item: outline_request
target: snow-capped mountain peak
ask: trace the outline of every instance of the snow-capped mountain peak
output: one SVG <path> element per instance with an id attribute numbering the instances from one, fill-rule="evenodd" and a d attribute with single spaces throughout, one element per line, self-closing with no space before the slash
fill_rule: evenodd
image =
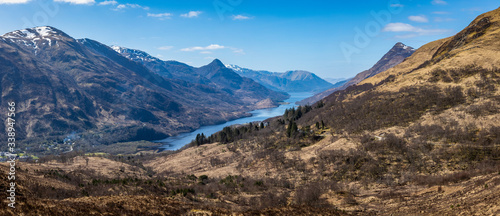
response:
<path id="1" fill-rule="evenodd" d="M 128 48 L 126 48 L 114 45 L 113 45 L 109 47 L 113 48 L 112 49 L 121 54 Z"/>
<path id="2" fill-rule="evenodd" d="M 12 39 L 34 39 L 36 38 L 45 39 L 49 37 L 54 39 L 55 38 L 56 39 L 61 36 L 64 36 L 65 34 L 59 30 L 55 28 L 48 26 L 44 26 L 40 27 L 28 28 L 26 29 L 18 30 L 4 34 L 2 37 Z"/>
<path id="3" fill-rule="evenodd" d="M 18 30 L 4 34 L 0 38 L 6 41 L 20 45 L 23 45 L 28 48 L 33 50 L 36 55 L 40 48 L 46 46 L 50 47 L 54 45 L 59 47 L 58 40 L 73 39 L 67 35 L 63 32 L 53 27 L 47 26 L 43 26 L 41 27 L 37 27 Z"/>
<path id="4" fill-rule="evenodd" d="M 229 64 L 225 64 L 225 68 L 226 67 L 233 70 L 237 72 L 242 72 L 242 69 L 244 69 L 236 65 Z"/>
<path id="5" fill-rule="evenodd" d="M 112 45 L 111 48 L 120 54 L 131 60 L 135 61 L 146 62 L 161 61 L 161 60 L 155 57 L 154 57 L 143 51 L 118 46 L 114 45 Z"/>
<path id="6" fill-rule="evenodd" d="M 56 34 L 57 34 L 56 30 L 49 26 L 45 26 L 43 27 L 38 27 L 34 28 L 35 30 L 40 36 L 45 37 L 50 36 Z"/>
<path id="7" fill-rule="evenodd" d="M 397 47 L 398 46 L 405 50 L 411 51 L 415 51 L 416 50 L 412 47 L 406 45 L 400 42 L 398 42 L 395 46 Z"/>

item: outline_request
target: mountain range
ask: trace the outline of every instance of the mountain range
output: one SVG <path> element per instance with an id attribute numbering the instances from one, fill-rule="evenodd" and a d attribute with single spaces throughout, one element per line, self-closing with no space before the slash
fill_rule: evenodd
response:
<path id="1" fill-rule="evenodd" d="M 254 104 L 267 98 L 283 100 L 288 94 L 274 92 L 257 83 L 251 79 L 241 76 L 229 69 L 218 59 L 213 60 L 211 64 L 198 68 L 196 68 L 180 62 L 174 61 L 164 61 L 154 57 L 142 51 L 116 46 L 112 46 L 113 49 L 127 58 L 143 65 L 150 70 L 168 79 L 177 79 L 189 82 L 208 86 L 223 92 L 227 92 L 231 95 L 221 97 L 227 101 L 237 102 L 242 101 L 248 104 Z M 256 107 L 259 108 L 268 108 L 266 107 Z"/>
<path id="2" fill-rule="evenodd" d="M 500 215 L 500 76 L 500 8 L 481 15 L 456 35 L 427 43 L 399 64 L 344 89 L 336 91 L 314 104 L 287 109 L 283 115 L 267 119 L 260 123 L 230 126 L 209 137 L 199 136 L 196 141 L 179 151 L 157 153 L 137 147 L 128 155 L 92 156 L 76 152 L 43 158 L 36 162 L 16 162 L 16 193 L 16 209 L 0 208 L 0 215 L 38 214 L 47 215 L 285 215 Z M 58 82 L 40 75 L 48 66 L 26 57 L 41 54 L 41 50 L 21 51 L 12 48 L 16 43 L 1 42 L 9 39 L 0 39 L 0 66 L 10 75 L 2 77 L 2 93 L 8 95 L 8 100 L 21 92 L 15 82 L 22 78 L 40 84 L 23 87 L 29 92 L 44 91 L 37 96 L 52 101 L 53 93 L 43 88 L 58 89 L 58 85 L 80 78 L 83 68 L 76 71 L 70 77 L 58 76 Z M 168 87 L 161 76 L 145 76 L 118 68 L 137 79 L 145 86 Z M 69 42 L 83 51 L 75 53 L 67 52 L 68 58 L 53 63 L 57 65 L 66 65 L 65 61 L 75 61 L 72 56 L 85 54 L 89 59 L 99 58 L 103 63 L 116 64 L 77 45 Z M 72 101 L 57 104 L 60 111 L 65 111 L 65 104 L 73 105 L 78 100 L 86 100 L 83 89 Z M 34 103 L 19 103 L 20 115 L 43 102 L 33 98 Z M 13 168 L 8 163 L 0 163 L 0 170 L 6 174 Z M 50 104 L 38 108 L 40 113 L 53 109 Z M 19 60 L 26 68 L 11 67 Z M 6 176 L 0 179 L 5 186 L 10 182 Z M 33 70 L 32 73 L 19 73 L 20 69 Z M 5 56 L 17 56 L 16 60 L 6 60 Z M 45 44 L 58 45 L 45 40 Z M 88 89 L 95 84 L 88 82 Z M 90 106 L 85 112 L 93 112 Z"/>
<path id="3" fill-rule="evenodd" d="M 247 77 L 252 79 L 259 83 L 268 88 L 276 91 L 287 92 L 321 92 L 325 90 L 333 87 L 333 85 L 317 76 L 313 73 L 306 71 L 298 70 L 292 71 L 288 71 L 284 73 L 272 72 L 261 70 L 258 71 L 246 68 L 238 67 L 240 66 L 228 64 L 226 67 L 231 69 L 243 77 Z"/>
<path id="4" fill-rule="evenodd" d="M 350 86 L 355 85 L 368 78 L 376 75 L 387 70 L 388 69 L 393 67 L 404 61 L 408 57 L 412 55 L 415 51 L 415 49 L 400 42 L 398 42 L 373 66 L 369 69 L 359 73 L 353 78 L 348 80 L 341 85 L 334 87 L 298 102 L 298 104 L 311 104 L 316 102 L 326 97 L 336 91 L 343 90 Z"/>
<path id="5" fill-rule="evenodd" d="M 14 101 L 17 105 L 18 141 L 27 138 L 44 139 L 60 136 L 76 131 L 80 132 L 89 131 L 105 143 L 128 140 L 150 140 L 163 138 L 169 135 L 189 131 L 204 125 L 213 124 L 248 115 L 244 112 L 258 108 L 262 101 L 281 101 L 287 98 L 287 94 L 272 91 L 248 78 L 242 77 L 225 67 L 218 59 L 203 67 L 196 68 L 177 62 L 164 62 L 139 51 L 121 48 L 112 48 L 91 39 L 75 39 L 55 28 L 47 26 L 14 31 L 0 36 L 0 70 L 2 95 L 0 102 Z"/>
<path id="6" fill-rule="evenodd" d="M 383 71 L 376 74 L 365 72 L 355 84 L 334 92 L 316 103 L 287 110 L 280 116 L 264 120 L 267 126 L 259 129 L 251 126 L 229 127 L 209 137 L 205 144 L 200 146 L 194 144 L 178 153 L 150 160 L 144 164 L 158 173 L 189 173 L 195 176 L 209 176 L 224 184 L 229 181 L 249 185 L 244 179 L 251 178 L 253 182 L 262 180 L 262 191 L 272 191 L 273 195 L 262 193 L 257 199 L 267 207 L 259 212 L 282 211 L 295 205 L 319 207 L 326 206 L 342 212 L 332 212 L 327 215 L 472 215 L 477 214 L 496 215 L 500 213 L 500 79 L 500 8 L 481 15 L 456 35 L 428 43 L 416 50 L 397 43 L 395 49 L 409 56 L 404 59 L 397 55 L 400 63 L 391 67 L 379 67 Z M 228 199 L 234 201 L 232 206 L 246 207 L 246 202 L 239 201 L 248 196 L 256 196 L 258 190 L 241 189 L 228 196 L 220 195 L 218 201 Z M 382 65 L 391 65 L 391 60 L 383 58 Z M 262 210 L 262 205 L 253 208 Z M 296 215 L 307 215 L 302 211 Z M 184 161 L 173 166 L 176 161 Z M 188 159 L 196 155 L 194 160 Z M 201 151 L 205 154 L 195 154 Z"/>

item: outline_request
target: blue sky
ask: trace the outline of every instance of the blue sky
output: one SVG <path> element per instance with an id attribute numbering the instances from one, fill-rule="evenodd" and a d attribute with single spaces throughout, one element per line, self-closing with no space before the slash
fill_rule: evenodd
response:
<path id="1" fill-rule="evenodd" d="M 0 34 L 28 27 L 51 25 L 76 38 L 90 38 L 109 45 L 116 45 L 143 50 L 164 60 L 176 60 L 195 66 L 205 65 L 217 57 L 225 63 L 249 68 L 282 72 L 289 70 L 307 70 L 315 73 L 324 78 L 347 78 L 369 68 L 398 41 L 417 48 L 434 40 L 454 35 L 465 27 L 479 14 L 499 8 L 500 2 L 493 0 L 470 1 L 460 0 L 410 0 L 344 1 L 242 0 L 186 0 L 182 1 L 156 0 L 148 1 L 104 0 L 0 0 Z"/>

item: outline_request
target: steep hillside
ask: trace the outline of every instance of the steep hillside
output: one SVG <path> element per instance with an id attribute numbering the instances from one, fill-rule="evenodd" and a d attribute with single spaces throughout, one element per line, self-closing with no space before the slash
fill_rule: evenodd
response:
<path id="1" fill-rule="evenodd" d="M 326 97 L 336 91 L 342 90 L 348 87 L 359 83 L 367 78 L 372 77 L 393 67 L 399 64 L 404 61 L 407 57 L 411 56 L 415 51 L 415 49 L 404 44 L 400 42 L 392 47 L 373 67 L 369 69 L 358 74 L 347 82 L 340 86 L 332 88 L 308 98 L 301 101 L 297 104 L 311 104 L 316 102 Z"/>
<path id="2" fill-rule="evenodd" d="M 500 215 L 500 189 L 500 89 L 500 41 L 500 9 L 478 16 L 466 29 L 454 36 L 426 44 L 399 65 L 332 94 L 312 105 L 289 109 L 281 116 L 249 124 L 230 126 L 209 137 L 202 136 L 181 151 L 130 155 L 103 155 L 99 157 L 76 152 L 40 158 L 38 162 L 19 162 L 16 174 L 19 178 L 19 212 L 4 208 L 0 209 L 1 215 L 37 214 L 84 215 L 98 214 L 141 215 L 383 215 Z M 204 76 L 217 78 L 217 70 L 208 69 Z M 9 164 L 2 164 L 0 168 L 5 174 L 8 170 Z M 6 186 L 8 181 L 5 175 L 0 179 Z M 220 67 L 218 62 L 212 68 Z"/>
<path id="3" fill-rule="evenodd" d="M 245 68 L 242 68 L 236 65 L 226 65 L 226 66 L 242 76 L 250 78 L 256 81 L 270 89 L 277 91 L 288 92 L 320 92 L 333 86 L 332 84 L 324 80 L 317 76 L 313 73 L 305 71 L 298 70 L 294 71 L 290 71 L 283 73 L 264 71 L 257 71 Z"/>
<path id="4" fill-rule="evenodd" d="M 350 213 L 364 215 L 384 214 L 437 215 L 470 215 L 474 214 L 495 215 L 499 214 L 500 165 L 500 43 L 500 9 L 478 16 L 467 28 L 455 36 L 432 42 L 423 46 L 399 65 L 332 94 L 311 106 L 304 106 L 287 110 L 283 116 L 266 120 L 262 123 L 229 127 L 209 137 L 202 139 L 183 151 L 144 162 L 146 166 L 158 173 L 175 173 L 184 172 L 229 180 L 247 185 L 246 178 L 264 178 L 262 184 L 279 194 L 290 192 L 287 203 L 274 204 L 280 206 L 301 203 L 310 206 L 331 206 Z M 241 189 L 232 201 L 239 203 L 238 199 L 256 194 L 252 191 Z"/>
<path id="5" fill-rule="evenodd" d="M 376 83 L 384 79 L 390 75 L 398 75 L 393 85 L 410 85 L 426 79 L 422 76 L 432 76 L 431 71 L 441 68 L 456 68 L 471 65 L 475 65 L 485 68 L 500 67 L 499 51 L 500 43 L 498 39 L 500 35 L 500 8 L 496 10 L 480 15 L 463 30 L 454 36 L 429 43 L 420 48 L 412 56 L 402 63 L 388 70 L 384 73 L 360 83 L 360 84 L 369 83 Z"/>
<path id="6" fill-rule="evenodd" d="M 2 96 L 0 102 L 16 101 L 16 119 L 19 130 L 15 139 L 29 143 L 29 139 L 41 142 L 61 139 L 73 132 L 85 133 L 90 145 L 101 144 L 131 140 L 150 140 L 161 139 L 168 135 L 189 131 L 204 125 L 218 123 L 246 115 L 244 112 L 257 108 L 257 102 L 270 98 L 274 101 L 284 99 L 286 95 L 270 91 L 250 80 L 245 80 L 234 73 L 240 81 L 237 89 L 228 90 L 203 84 L 165 78 L 151 71 L 142 65 L 126 58 L 107 46 L 89 39 L 76 40 L 63 32 L 52 27 L 38 27 L 8 33 L 0 37 L 0 63 Z M 33 151 L 44 151 L 45 147 L 37 146 Z"/>

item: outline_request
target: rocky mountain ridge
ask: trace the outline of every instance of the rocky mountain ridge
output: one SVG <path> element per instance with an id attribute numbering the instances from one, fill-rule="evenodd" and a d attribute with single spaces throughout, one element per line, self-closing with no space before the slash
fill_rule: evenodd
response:
<path id="1" fill-rule="evenodd" d="M 362 72 L 357 74 L 356 76 L 340 86 L 335 87 L 298 102 L 300 104 L 311 104 L 316 102 L 322 99 L 336 91 L 343 90 L 350 86 L 355 85 L 368 78 L 376 75 L 383 72 L 388 69 L 393 67 L 404 61 L 408 57 L 412 55 L 415 51 L 415 49 L 400 42 L 398 42 L 371 68 Z"/>

